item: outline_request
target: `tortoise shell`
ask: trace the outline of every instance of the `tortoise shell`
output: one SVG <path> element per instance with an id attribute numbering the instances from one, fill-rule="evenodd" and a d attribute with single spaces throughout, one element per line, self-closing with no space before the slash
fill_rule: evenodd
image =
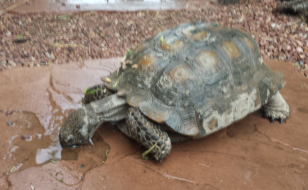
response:
<path id="1" fill-rule="evenodd" d="M 117 91 L 117 95 L 125 97 L 128 104 L 133 107 L 138 107 L 145 116 L 165 127 L 165 130 L 170 130 L 187 136 L 191 136 L 196 138 L 208 135 L 242 118 L 258 109 L 283 86 L 281 75 L 270 70 L 263 62 L 254 39 L 248 33 L 235 29 L 222 27 L 214 23 L 199 23 L 182 24 L 174 28 L 166 30 L 138 45 L 126 59 L 126 63 L 116 72 L 111 75 L 105 84 L 107 88 Z"/>

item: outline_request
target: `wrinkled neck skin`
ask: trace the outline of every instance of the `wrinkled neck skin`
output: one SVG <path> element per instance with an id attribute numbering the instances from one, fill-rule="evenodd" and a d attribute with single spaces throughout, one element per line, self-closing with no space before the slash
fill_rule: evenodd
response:
<path id="1" fill-rule="evenodd" d="M 70 114 L 63 125 L 60 130 L 59 137 L 61 145 L 64 146 L 80 145 L 87 144 L 94 134 L 97 129 L 102 123 L 109 122 L 117 122 L 126 118 L 128 109 L 125 98 L 116 96 L 118 94 L 114 94 L 107 97 L 90 103 L 76 110 Z"/>
<path id="2" fill-rule="evenodd" d="M 128 109 L 129 106 L 126 104 L 126 100 L 122 97 L 118 97 L 117 94 L 112 95 L 100 100 L 92 102 L 88 104 L 83 107 L 85 111 L 87 122 L 88 134 L 88 138 L 91 139 L 97 129 L 102 123 L 109 122 L 117 122 L 126 118 Z"/>

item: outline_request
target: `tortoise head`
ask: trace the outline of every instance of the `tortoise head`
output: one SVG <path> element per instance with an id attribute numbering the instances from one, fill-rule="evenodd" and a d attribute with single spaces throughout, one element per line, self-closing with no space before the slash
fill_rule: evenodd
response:
<path id="1" fill-rule="evenodd" d="M 63 125 L 60 130 L 59 137 L 60 142 L 62 146 L 66 146 L 81 145 L 88 143 L 89 139 L 88 128 L 88 120 L 86 116 L 84 108 L 79 108 L 70 114 Z"/>

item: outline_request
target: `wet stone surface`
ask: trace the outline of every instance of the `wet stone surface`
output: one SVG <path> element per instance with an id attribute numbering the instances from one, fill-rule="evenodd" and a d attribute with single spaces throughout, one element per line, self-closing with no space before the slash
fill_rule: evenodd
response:
<path id="1" fill-rule="evenodd" d="M 0 153 L 2 156 L 2 162 L 0 162 L 1 174 L 1 178 L 11 172 L 17 171 L 35 165 L 35 160 L 36 152 L 38 148 L 42 148 L 48 146 L 51 142 L 50 137 L 44 135 L 45 130 L 34 113 L 21 111 L 13 111 L 5 110 L 0 112 L 0 128 L 3 130 L 1 134 L 1 140 Z M 12 125 L 8 125 L 6 121 L 11 121 Z"/>
<path id="2" fill-rule="evenodd" d="M 82 106 L 80 101 L 83 94 L 83 89 L 94 84 L 101 83 L 100 76 L 107 75 L 116 68 L 118 59 L 114 59 L 102 64 L 100 60 L 90 64 L 87 62 L 83 65 L 76 63 L 60 66 L 56 66 L 48 68 L 35 68 L 31 69 L 19 68 L 0 73 L 0 128 L 3 132 L 1 133 L 0 152 L 2 156 L 0 164 L 2 180 L 0 184 L 1 189 L 5 189 L 8 184 L 15 183 L 22 183 L 13 187 L 13 189 L 20 189 L 24 184 L 21 180 L 14 181 L 15 178 L 23 177 L 27 184 L 27 180 L 34 179 L 32 172 L 36 173 L 41 178 L 51 178 L 63 185 L 49 187 L 64 188 L 63 184 L 74 185 L 83 180 L 85 172 L 93 168 L 103 165 L 107 157 L 106 151 L 111 148 L 99 135 L 95 134 L 92 139 L 93 144 L 90 143 L 82 147 L 68 148 L 62 148 L 58 139 L 58 132 L 65 118 L 72 110 Z M 49 181 L 43 181 L 42 185 L 46 182 L 48 187 Z M 42 166 L 32 168 L 34 166 Z M 41 177 L 39 173 L 43 173 Z"/>
<path id="3" fill-rule="evenodd" d="M 288 63 L 273 61 L 267 62 L 268 66 L 275 70 L 282 71 L 285 75 L 286 84 L 281 93 L 290 106 L 291 116 L 282 124 L 263 119 L 260 112 L 256 112 L 220 131 L 206 138 L 178 143 L 173 143 L 171 154 L 162 163 L 155 163 L 149 160 L 142 160 L 141 155 L 146 149 L 133 140 L 128 138 L 117 129 L 115 125 L 108 124 L 100 127 L 92 139 L 94 146 L 90 143 L 82 147 L 70 148 L 62 148 L 58 142 L 58 133 L 60 127 L 70 111 L 81 106 L 80 100 L 86 87 L 100 83 L 100 77 L 108 75 L 110 71 L 115 70 L 119 63 L 118 59 L 107 60 L 85 61 L 83 65 L 74 63 L 46 68 L 18 68 L 0 73 L 0 127 L 2 131 L 0 141 L 1 167 L 0 189 L 9 189 L 62 189 L 134 189 L 138 188 L 149 189 L 167 188 L 174 189 L 262 189 L 303 189 L 308 188 L 308 171 L 307 167 L 308 157 L 307 141 L 308 88 L 302 85 L 308 83 L 307 79 L 297 74 L 295 69 Z"/>

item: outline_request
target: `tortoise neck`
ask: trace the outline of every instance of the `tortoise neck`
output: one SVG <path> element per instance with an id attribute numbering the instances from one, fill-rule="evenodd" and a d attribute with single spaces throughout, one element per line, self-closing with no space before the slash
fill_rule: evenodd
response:
<path id="1" fill-rule="evenodd" d="M 89 138 L 91 138 L 92 137 L 94 133 L 100 125 L 106 122 L 117 122 L 126 118 L 128 109 L 128 106 L 126 102 L 126 99 L 122 97 L 118 97 L 116 93 L 112 95 L 107 97 L 90 103 L 84 106 L 85 111 L 88 119 L 88 130 Z"/>

